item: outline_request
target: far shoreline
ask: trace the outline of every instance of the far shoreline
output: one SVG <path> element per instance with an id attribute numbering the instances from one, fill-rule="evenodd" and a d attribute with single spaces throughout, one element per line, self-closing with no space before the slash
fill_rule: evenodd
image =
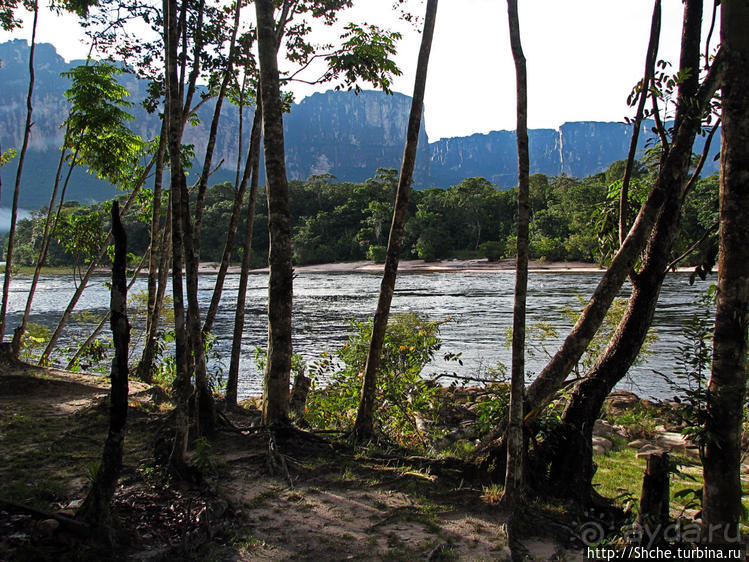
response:
<path id="1" fill-rule="evenodd" d="M 462 260 L 458 259 L 431 261 L 427 262 L 423 260 L 401 260 L 397 272 L 406 274 L 413 273 L 506 273 L 515 271 L 517 261 L 513 258 L 496 261 L 489 261 L 485 259 L 472 259 Z M 353 273 L 382 274 L 385 264 L 362 260 L 362 261 L 330 263 L 298 266 L 294 266 L 295 273 L 348 274 Z M 550 273 L 602 273 L 607 269 L 594 263 L 575 261 L 560 261 L 530 260 L 529 265 L 529 273 L 537 274 Z M 219 266 L 218 262 L 204 262 L 200 264 L 199 273 L 206 274 L 217 273 Z M 240 272 L 240 266 L 232 265 L 228 268 L 228 273 L 235 274 Z M 268 273 L 268 267 L 250 270 L 252 274 Z M 679 273 L 688 273 L 693 271 L 692 267 L 677 268 Z"/>

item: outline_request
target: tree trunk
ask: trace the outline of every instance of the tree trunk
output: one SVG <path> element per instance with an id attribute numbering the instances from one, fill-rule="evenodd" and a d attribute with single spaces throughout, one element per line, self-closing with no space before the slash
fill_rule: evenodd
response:
<path id="1" fill-rule="evenodd" d="M 287 177 L 286 176 L 282 109 L 277 61 L 277 40 L 274 21 L 274 4 L 272 0 L 256 0 L 261 90 L 261 101 L 263 108 L 263 128 L 268 206 L 270 247 L 269 252 L 268 333 L 267 359 L 262 406 L 262 421 L 265 426 L 288 425 L 289 390 L 292 349 L 292 313 L 293 281 L 291 231 Z"/>
<path id="2" fill-rule="evenodd" d="M 147 305 L 146 334 L 151 333 L 151 324 L 156 306 L 160 257 L 164 246 L 159 242 L 161 229 L 162 193 L 164 158 L 166 149 L 167 127 L 166 119 L 162 119 L 162 123 L 156 160 L 152 206 L 152 216 L 150 236 L 151 242 L 151 251 L 149 259 L 147 286 Z M 141 374 L 140 364 L 137 372 Z M 146 372 L 150 374 L 150 369 Z"/>
<path id="3" fill-rule="evenodd" d="M 656 62 L 659 44 L 661 21 L 661 0 L 655 0 L 654 10 L 652 15 L 650 35 L 647 51 L 645 69 L 638 100 L 638 104 L 634 121 L 629 150 L 622 181 L 620 199 L 619 236 L 620 245 L 624 240 L 628 229 L 629 186 L 636 154 L 639 135 L 644 113 L 644 109 L 648 96 Z"/>
<path id="4" fill-rule="evenodd" d="M 668 452 L 652 452 L 646 456 L 646 468 L 643 479 L 639 513 L 637 521 L 643 530 L 642 544 L 649 548 L 664 543 L 664 533 L 668 527 L 670 521 L 669 512 L 670 497 L 669 492 L 669 475 L 672 470 Z"/>
<path id="5" fill-rule="evenodd" d="M 353 431 L 353 438 L 359 442 L 371 439 L 374 433 L 374 406 L 378 371 L 395 283 L 408 210 L 408 202 L 414 167 L 423 108 L 423 101 L 430 53 L 438 4 L 438 0 L 428 0 L 418 61 L 413 95 L 403 159 L 396 197 L 384 269 L 366 364 L 360 402 Z"/>
<path id="6" fill-rule="evenodd" d="M 233 69 L 235 54 L 235 46 L 239 23 L 242 2 L 237 2 L 234 11 L 234 23 L 231 36 L 228 61 L 219 90 L 210 127 L 208 141 L 195 204 L 194 242 L 196 258 L 200 259 L 200 248 L 205 194 L 208 186 L 208 180 L 212 164 L 222 107 L 229 81 L 234 73 Z"/>
<path id="7" fill-rule="evenodd" d="M 61 173 L 67 151 L 63 148 L 58 165 L 43 232 L 41 245 L 34 272 L 28 293 L 25 307 L 21 322 L 14 332 L 14 347 L 20 350 L 20 341 L 25 333 L 39 279 L 48 254 L 49 247 L 57 227 L 63 206 L 68 185 L 73 171 L 77 163 L 78 149 L 74 151 L 63 186 L 54 220 L 51 219 L 59 187 Z"/>
<path id="8" fill-rule="evenodd" d="M 247 173 L 251 168 L 252 172 L 251 186 L 244 233 L 243 252 L 237 296 L 235 314 L 235 319 L 230 363 L 227 381 L 226 395 L 226 403 L 228 407 L 237 406 L 238 390 L 238 378 L 242 336 L 244 327 L 247 288 L 252 246 L 253 229 L 258 185 L 261 125 L 262 119 L 262 105 L 258 104 L 253 122 L 248 158 L 242 180 L 243 185 L 247 184 Z"/>
<path id="9" fill-rule="evenodd" d="M 525 406 L 525 423 L 526 427 L 543 411 L 574 367 L 579 361 L 602 322 L 612 302 L 648 240 L 655 223 L 662 214 L 670 214 L 671 220 L 678 221 L 678 211 L 689 163 L 694 137 L 700 122 L 701 111 L 694 111 L 695 95 L 704 109 L 712 96 L 719 72 L 710 72 L 709 78 L 698 92 L 696 80 L 687 80 L 680 86 L 677 116 L 682 123 L 686 118 L 687 124 L 675 130 L 674 146 L 661 167 L 649 194 L 627 236 L 598 285 L 584 311 L 556 354 L 551 359 L 527 390 Z M 505 453 L 503 437 L 498 433 L 472 453 L 472 459 L 483 471 L 492 466 L 503 467 Z M 700 20 L 694 13 L 696 8 L 692 6 L 691 16 L 685 14 L 685 29 L 691 30 L 681 43 L 690 53 L 694 43 L 699 50 L 699 33 L 695 39 L 693 23 L 686 24 L 687 16 L 691 22 Z M 665 233 L 659 236 L 659 246 L 666 243 L 666 248 L 657 250 L 667 256 L 670 243 Z M 651 275 L 659 276 L 665 273 L 665 264 L 659 269 L 654 263 Z M 677 205 L 675 210 L 661 212 L 668 200 Z M 661 228 L 666 229 L 676 227 L 663 217 Z M 683 64 L 688 67 L 693 56 L 684 55 Z M 655 295 L 650 295 L 656 299 L 661 285 L 657 284 Z M 635 343 L 634 359 L 641 344 Z M 597 407 L 586 404 L 592 411 Z M 622 377 L 631 361 L 621 373 Z M 576 438 L 574 442 L 584 442 Z"/>
<path id="10" fill-rule="evenodd" d="M 85 289 L 99 262 L 106 253 L 112 239 L 111 229 L 100 248 L 98 257 L 90 262 L 88 268 L 74 294 L 71 298 L 48 343 L 40 358 L 39 363 L 41 365 L 48 363 L 50 355 L 54 349 L 59 338 L 77 303 Z M 128 211 L 154 164 L 155 159 L 151 159 L 136 183 L 125 204 L 122 209 L 122 214 L 125 215 Z"/>
<path id="11" fill-rule="evenodd" d="M 248 183 L 248 173 L 250 169 L 254 170 L 253 157 L 253 150 L 259 154 L 260 131 L 262 120 L 261 103 L 257 103 L 251 133 L 251 142 L 248 151 L 247 161 L 241 183 L 236 188 L 235 200 L 228 227 L 227 236 L 211 300 L 204 323 L 203 329 L 204 333 L 210 332 L 218 310 L 225 280 L 234 246 L 241 211 Z M 257 135 L 257 141 L 255 147 L 251 144 Z M 257 189 L 257 181 L 253 187 Z M 251 211 L 254 216 L 254 207 Z M 243 108 L 240 107 L 240 115 Z M 249 214 L 247 219 L 251 220 Z"/>
<path id="12" fill-rule="evenodd" d="M 721 5 L 721 43 L 724 54 L 724 79 L 722 85 L 722 124 L 720 219 L 720 247 L 717 306 L 713 344 L 713 366 L 708 391 L 708 422 L 706 428 L 709 436 L 703 461 L 704 483 L 702 519 L 707 540 L 717 542 L 740 542 L 739 524 L 742 511 L 740 474 L 742 419 L 747 370 L 747 309 L 749 305 L 749 224 L 747 220 L 749 213 L 749 37 L 746 32 L 746 24 L 749 19 L 749 4 L 744 0 L 724 0 Z"/>
<path id="13" fill-rule="evenodd" d="M 110 417 L 109 429 L 102 454 L 102 459 L 91 489 L 77 514 L 78 518 L 82 519 L 94 526 L 102 528 L 109 534 L 111 543 L 112 519 L 110 505 L 121 470 L 123 454 L 128 402 L 128 349 L 130 337 L 130 327 L 127 316 L 126 255 L 126 234 L 119 215 L 119 203 L 115 201 L 112 208 L 112 223 L 115 251 L 112 273 L 111 301 L 110 305 L 111 323 L 115 351 L 111 372 Z"/>
<path id="14" fill-rule="evenodd" d="M 166 57 L 165 63 L 166 103 L 165 111 L 168 119 L 168 142 L 170 157 L 170 183 L 172 226 L 172 283 L 175 324 L 175 352 L 176 374 L 173 384 L 175 396 L 175 436 L 169 460 L 170 471 L 178 478 L 186 478 L 189 473 L 185 457 L 187 451 L 189 430 L 189 404 L 193 391 L 188 363 L 188 349 L 183 286 L 183 275 L 182 196 L 185 177 L 181 167 L 181 135 L 183 122 L 177 75 L 177 56 L 178 28 L 176 18 L 176 0 L 164 0 L 164 34 Z"/>
<path id="15" fill-rule="evenodd" d="M 7 247 L 5 255 L 5 273 L 0 308 L 0 342 L 3 342 L 6 326 L 7 307 L 12 274 L 12 268 L 15 236 L 21 180 L 25 157 L 28 147 L 32 124 L 33 105 L 32 101 L 35 78 L 34 67 L 34 57 L 36 44 L 35 40 L 38 20 L 39 6 L 37 0 L 33 4 L 34 12 L 31 43 L 29 53 L 29 82 L 26 105 L 27 111 L 22 146 L 20 150 L 11 210 L 11 219 Z"/>
<path id="16" fill-rule="evenodd" d="M 523 408 L 525 369 L 526 307 L 528 274 L 530 204 L 529 203 L 529 147 L 527 127 L 527 78 L 526 63 L 521 42 L 517 0 L 508 0 L 508 14 L 511 48 L 516 70 L 518 173 L 518 194 L 517 198 L 518 210 L 516 274 L 514 298 L 512 344 L 511 386 L 509 410 L 507 461 L 504 496 L 511 507 L 522 500 L 524 485 L 523 460 L 524 451 L 523 434 Z"/>
<path id="17" fill-rule="evenodd" d="M 663 281 L 667 273 L 670 253 L 677 234 L 682 205 L 688 184 L 687 180 L 692 147 L 704 113 L 715 90 L 716 80 L 720 66 L 717 62 L 698 94 L 697 76 L 682 83 L 677 101 L 677 114 L 681 116 L 679 129 L 675 133 L 671 149 L 663 162 L 656 181 L 665 187 L 668 197 L 658 218 L 644 255 L 641 271 L 632 275 L 633 289 L 626 311 L 609 344 L 588 374 L 575 388 L 562 418 L 562 423 L 538 456 L 552 455 L 548 487 L 557 495 L 575 498 L 583 503 L 588 503 L 593 495 L 592 482 L 594 470 L 591 445 L 593 424 L 599 416 L 605 399 L 635 361 L 651 325 Z M 691 68 L 699 63 L 699 52 L 691 46 L 700 44 L 701 2 L 692 0 L 685 10 L 681 69 Z M 570 457 L 578 460 L 573 466 L 569 464 Z"/>
<path id="18" fill-rule="evenodd" d="M 171 222 L 171 199 L 168 203 L 169 210 L 166 219 L 166 223 L 163 228 L 160 243 L 157 286 L 153 309 L 151 313 L 152 317 L 146 332 L 143 352 L 136 371 L 136 377 L 147 383 L 151 383 L 153 376 L 153 364 L 156 353 L 156 342 L 164 300 L 168 283 L 169 264 L 171 256 Z"/>

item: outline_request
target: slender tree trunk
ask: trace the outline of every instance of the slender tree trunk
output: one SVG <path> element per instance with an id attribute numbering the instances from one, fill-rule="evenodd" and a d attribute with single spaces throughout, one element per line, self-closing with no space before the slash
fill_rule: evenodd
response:
<path id="1" fill-rule="evenodd" d="M 234 246 L 242 207 L 248 183 L 249 170 L 252 168 L 253 150 L 259 155 L 259 145 L 262 116 L 261 103 L 257 104 L 251 134 L 251 143 L 249 148 L 245 170 L 241 183 L 235 189 L 235 199 L 228 227 L 227 236 L 211 300 L 204 323 L 203 329 L 204 333 L 210 332 L 218 310 L 225 280 Z M 257 144 L 253 147 L 252 143 L 257 135 Z M 254 214 L 254 208 L 250 211 Z M 260 100 L 258 95 L 256 99 Z"/>
<path id="2" fill-rule="evenodd" d="M 202 172 L 200 177 L 195 206 L 194 242 L 196 257 L 200 258 L 200 248 L 205 194 L 208 186 L 208 180 L 212 164 L 221 112 L 228 84 L 234 73 L 235 46 L 239 23 L 242 2 L 237 2 L 235 7 L 234 22 L 230 43 L 228 63 L 224 73 L 215 105 L 211 123 Z"/>
<path id="3" fill-rule="evenodd" d="M 746 25 L 749 20 L 749 4 L 744 0 L 724 0 L 721 4 L 721 43 L 725 58 L 724 79 L 722 85 L 722 117 L 723 129 L 721 156 L 720 247 L 717 306 L 713 344 L 713 366 L 708 391 L 708 439 L 703 460 L 704 484 L 702 517 L 704 529 L 703 537 L 714 542 L 740 542 L 739 524 L 742 513 L 740 467 L 743 405 L 746 391 L 747 361 L 747 310 L 749 306 L 749 224 L 747 220 L 749 213 L 749 36 L 746 32 Z"/>
<path id="4" fill-rule="evenodd" d="M 25 157 L 28 147 L 32 125 L 33 101 L 33 94 L 35 78 L 34 65 L 34 58 L 36 43 L 36 34 L 39 10 L 38 0 L 33 3 L 34 12 L 31 42 L 29 53 L 29 82 L 26 105 L 27 111 L 22 146 L 18 158 L 18 164 L 11 210 L 11 219 L 7 247 L 5 255 L 5 273 L 0 308 L 0 342 L 3 342 L 6 326 L 7 308 L 12 272 L 13 257 L 20 187 Z"/>
<path id="5" fill-rule="evenodd" d="M 526 63 L 521 42 L 517 0 L 508 0 L 508 14 L 511 48 L 516 70 L 518 173 L 518 194 L 517 198 L 518 210 L 516 275 L 514 299 L 512 346 L 511 388 L 509 410 L 507 461 L 504 496 L 510 505 L 514 505 L 522 501 L 524 484 L 523 457 L 524 453 L 523 432 L 523 409 L 525 366 L 526 309 L 528 274 L 530 207 L 529 200 L 529 145 L 527 127 L 527 78 Z"/>
<path id="6" fill-rule="evenodd" d="M 288 425 L 289 390 L 292 349 L 292 314 L 293 282 L 291 232 L 287 177 L 286 177 L 282 110 L 277 61 L 277 43 L 274 19 L 274 5 L 272 0 L 256 0 L 256 8 L 258 27 L 258 44 L 261 80 L 261 101 L 263 108 L 263 128 L 268 205 L 270 246 L 269 255 L 268 338 L 267 360 L 262 406 L 262 421 L 265 426 Z"/>
<path id="7" fill-rule="evenodd" d="M 164 29 L 166 53 L 166 106 L 165 110 L 168 120 L 168 142 L 170 157 L 170 183 L 172 226 L 172 283 L 175 324 L 175 352 L 176 374 L 173 384 L 176 399 L 175 410 L 175 437 L 169 461 L 170 469 L 178 478 L 185 478 L 189 474 L 185 457 L 187 451 L 189 430 L 189 404 L 193 391 L 188 363 L 188 347 L 183 288 L 183 255 L 182 214 L 183 210 L 182 197 L 185 177 L 181 167 L 181 136 L 183 120 L 177 73 L 177 56 L 178 28 L 176 18 L 177 7 L 176 0 L 164 0 Z"/>
<path id="8" fill-rule="evenodd" d="M 260 126 L 262 119 L 262 105 L 257 106 L 253 124 L 247 164 L 243 176 L 242 183 L 246 186 L 248 169 L 252 169 L 251 185 L 245 227 L 243 245 L 243 253 L 235 312 L 235 319 L 229 370 L 227 379 L 226 396 L 226 403 L 228 407 L 236 406 L 238 395 L 238 382 L 242 335 L 244 328 L 246 298 L 252 246 L 253 229 L 258 186 L 260 143 Z"/>
<path id="9" fill-rule="evenodd" d="M 88 267 L 60 320 L 39 360 L 40 365 L 48 363 L 50 355 L 55 348 L 58 340 L 77 303 L 86 287 L 99 262 L 106 253 L 112 239 L 111 229 L 100 248 L 98 257 L 90 262 Z M 122 210 L 123 216 L 127 213 L 154 164 L 155 159 L 152 159 L 139 177 Z"/>
<path id="10" fill-rule="evenodd" d="M 151 248 L 148 271 L 147 288 L 147 307 L 146 330 L 147 334 L 151 332 L 150 327 L 154 315 L 155 305 L 158 288 L 157 284 L 158 278 L 158 267 L 163 246 L 159 243 L 161 226 L 163 170 L 164 166 L 164 158 L 166 150 L 167 128 L 167 121 L 164 117 L 162 123 L 156 160 L 152 206 L 152 216 L 150 237 L 151 241 Z"/>
<path id="11" fill-rule="evenodd" d="M 171 198 L 168 202 L 169 211 L 166 218 L 166 223 L 162 231 L 160 242 L 157 287 L 151 321 L 146 334 L 143 352 L 136 371 L 136 377 L 147 383 L 151 383 L 153 379 L 153 365 L 156 354 L 157 336 L 160 323 L 160 317 L 162 310 L 168 282 L 169 264 L 171 256 L 171 226 L 172 222 L 171 215 Z"/>
<path id="12" fill-rule="evenodd" d="M 110 411 L 109 429 L 102 454 L 102 459 L 91 489 L 76 516 L 97 527 L 102 528 L 112 537 L 112 516 L 110 505 L 121 470 L 122 464 L 128 403 L 128 349 L 130 337 L 130 327 L 127 316 L 126 257 L 126 234 L 119 215 L 119 203 L 115 201 L 112 208 L 112 216 L 115 253 L 112 271 L 112 281 L 110 311 L 111 315 L 111 328 L 113 336 L 115 351 L 111 372 Z"/>
<path id="13" fill-rule="evenodd" d="M 359 406 L 353 432 L 353 438 L 358 441 L 370 440 L 374 433 L 374 406 L 378 371 L 381 359 L 381 355 L 395 284 L 404 231 L 407 218 L 409 193 L 412 180 L 423 108 L 423 101 L 430 53 L 438 4 L 438 0 L 428 0 L 426 8 L 424 27 L 417 66 L 414 91 L 408 125 L 406 142 L 388 243 L 386 258 L 369 348 Z"/>
<path id="14" fill-rule="evenodd" d="M 66 154 L 66 150 L 62 151 L 59 161 L 42 237 L 41 246 L 28 294 L 25 308 L 21 323 L 14 331 L 14 349 L 20 349 L 20 342 L 26 330 L 28 321 L 31 311 L 36 289 L 48 252 L 53 237 L 57 227 L 62 210 L 68 185 L 73 171 L 77 163 L 77 148 L 73 153 L 71 162 L 67 172 L 54 220 L 52 219 L 52 215 L 59 187 L 61 171 Z"/>
<path id="15" fill-rule="evenodd" d="M 629 190 L 629 185 L 632 173 L 640 130 L 643 118 L 645 104 L 647 100 L 656 62 L 659 44 L 661 21 L 661 0 L 655 0 L 654 9 L 651 22 L 650 36 L 647 51 L 645 69 L 635 117 L 628 155 L 622 180 L 620 200 L 619 235 L 620 244 L 624 241 L 628 227 Z"/>

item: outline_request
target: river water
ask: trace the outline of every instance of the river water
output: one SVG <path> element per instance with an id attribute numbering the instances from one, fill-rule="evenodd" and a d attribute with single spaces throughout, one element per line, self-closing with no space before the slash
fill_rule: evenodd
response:
<path id="1" fill-rule="evenodd" d="M 416 312 L 434 320 L 451 319 L 441 329 L 442 347 L 435 361 L 427 367 L 426 373 L 456 372 L 461 375 L 472 376 L 502 362 L 509 367 L 511 356 L 505 342 L 512 320 L 514 271 L 476 273 L 415 273 L 399 275 L 391 312 Z M 359 273 L 299 273 L 294 280 L 294 350 L 308 360 L 316 359 L 322 351 L 333 352 L 345 342 L 350 319 L 364 320 L 373 315 L 380 283 L 380 275 Z M 674 369 L 683 325 L 697 310 L 695 300 L 707 290 L 707 283 L 688 284 L 688 275 L 676 273 L 666 278 L 654 322 L 657 338 L 645 363 L 634 367 L 619 388 L 634 391 L 644 397 L 668 398 L 673 394 L 654 370 L 668 373 Z M 543 347 L 552 354 L 572 324 L 564 311 L 565 307 L 580 310 L 580 297 L 587 302 L 600 278 L 600 272 L 572 273 L 554 273 L 530 274 L 528 301 L 528 324 L 547 321 L 555 327 L 560 336 L 547 338 Z M 267 317 L 266 312 L 267 274 L 253 274 L 250 278 L 247 299 L 247 313 L 242 343 L 243 357 L 240 372 L 240 398 L 260 393 L 262 378 L 253 358 L 253 349 L 266 343 Z M 70 322 L 59 345 L 66 346 L 77 338 L 85 337 L 106 311 L 109 304 L 108 277 L 93 278 L 78 304 L 76 318 Z M 31 322 L 54 327 L 74 290 L 72 276 L 42 276 L 35 299 Z M 223 371 L 227 372 L 238 276 L 228 275 L 224 295 L 214 329 L 216 340 L 214 348 L 224 360 Z M 15 326 L 24 306 L 30 278 L 19 276 L 14 279 L 9 304 L 9 327 Z M 529 380 L 533 378 L 546 362 L 545 350 L 540 349 L 526 361 Z M 202 275 L 200 282 L 200 303 L 207 309 L 216 275 Z M 138 347 L 142 320 L 133 314 L 133 341 Z M 442 357 L 446 352 L 461 353 L 463 365 L 445 362 Z M 131 293 L 145 291 L 145 279 L 137 279 Z M 625 286 L 621 295 L 625 298 L 629 291 Z"/>

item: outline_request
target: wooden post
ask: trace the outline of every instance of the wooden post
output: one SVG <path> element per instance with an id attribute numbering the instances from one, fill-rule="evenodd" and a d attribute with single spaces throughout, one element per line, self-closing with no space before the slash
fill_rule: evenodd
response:
<path id="1" fill-rule="evenodd" d="M 647 463 L 643 481 L 638 522 L 642 530 L 641 543 L 648 543 L 647 546 L 662 542 L 664 533 L 669 523 L 669 483 L 670 461 L 668 452 L 662 451 L 653 451 L 645 455 Z"/>

